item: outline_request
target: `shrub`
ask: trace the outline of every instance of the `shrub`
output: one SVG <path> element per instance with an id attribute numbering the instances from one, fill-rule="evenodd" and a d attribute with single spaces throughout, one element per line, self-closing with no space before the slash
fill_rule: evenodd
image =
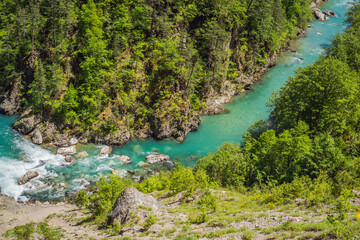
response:
<path id="1" fill-rule="evenodd" d="M 144 225 L 145 230 L 147 230 L 154 224 L 155 224 L 158 219 L 155 215 L 151 214 L 147 217 L 147 218 Z"/>

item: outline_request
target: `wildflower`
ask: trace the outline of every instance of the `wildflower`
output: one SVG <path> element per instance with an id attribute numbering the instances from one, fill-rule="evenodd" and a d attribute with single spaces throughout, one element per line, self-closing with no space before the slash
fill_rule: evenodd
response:
<path id="1" fill-rule="evenodd" d="M 355 214 L 356 218 L 359 219 L 360 219 L 360 210 L 359 208 Z"/>

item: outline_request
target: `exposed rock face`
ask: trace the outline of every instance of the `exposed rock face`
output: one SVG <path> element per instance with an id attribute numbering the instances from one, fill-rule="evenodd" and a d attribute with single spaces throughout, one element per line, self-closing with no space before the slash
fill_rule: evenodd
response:
<path id="1" fill-rule="evenodd" d="M 85 151 L 78 153 L 76 156 L 76 158 L 80 159 L 78 158 L 83 158 L 88 156 L 88 153 Z"/>
<path id="2" fill-rule="evenodd" d="M 31 134 L 31 139 L 33 143 L 41 145 L 39 144 L 42 144 L 43 140 L 41 132 L 37 129 L 32 133 Z"/>
<path id="3" fill-rule="evenodd" d="M 10 91 L 0 98 L 0 112 L 9 115 L 11 115 L 15 113 L 19 110 L 21 101 L 20 100 L 20 89 L 21 77 L 18 77 L 15 81 Z"/>
<path id="4" fill-rule="evenodd" d="M 65 161 L 68 162 L 72 162 L 76 159 L 75 158 L 69 155 L 65 156 Z"/>
<path id="5" fill-rule="evenodd" d="M 153 197 L 140 192 L 135 188 L 131 187 L 129 188 L 125 188 L 118 197 L 113 207 L 113 211 L 109 218 L 108 224 L 112 224 L 117 218 L 121 224 L 125 224 L 129 216 L 135 214 L 139 214 L 136 208 L 139 206 L 143 206 L 151 208 L 152 210 L 156 210 L 160 208 L 165 207 L 160 203 Z"/>
<path id="6" fill-rule="evenodd" d="M 77 144 L 78 142 L 79 141 L 75 138 L 71 138 L 69 142 L 68 143 L 69 146 L 72 146 Z"/>
<path id="7" fill-rule="evenodd" d="M 121 155 L 120 154 L 119 159 L 122 163 L 122 164 L 126 165 L 124 164 L 128 164 L 132 162 L 131 158 L 125 155 Z"/>
<path id="8" fill-rule="evenodd" d="M 314 14 L 316 18 L 320 21 L 328 21 L 329 19 L 321 10 L 317 8 L 313 8 Z"/>
<path id="9" fill-rule="evenodd" d="M 310 5 L 311 8 L 313 8 L 317 6 L 323 2 L 327 0 L 313 0 Z"/>
<path id="10" fill-rule="evenodd" d="M 170 157 L 168 155 L 160 154 L 152 154 L 145 157 L 145 159 L 146 159 L 148 163 L 153 164 L 159 163 L 167 161 L 169 161 Z"/>
<path id="11" fill-rule="evenodd" d="M 25 184 L 26 183 L 32 179 L 33 178 L 37 177 L 39 174 L 38 172 L 34 171 L 28 171 L 28 172 L 17 180 L 18 184 L 21 185 Z"/>
<path id="12" fill-rule="evenodd" d="M 36 115 L 31 114 L 31 109 L 29 109 L 23 113 L 20 117 L 19 120 L 14 123 L 13 128 L 19 132 L 20 133 L 26 135 L 32 132 L 35 128 L 41 121 L 40 117 L 39 117 Z"/>
<path id="13" fill-rule="evenodd" d="M 328 16 L 337 16 L 335 12 L 332 10 L 324 10 L 323 13 Z"/>
<path id="14" fill-rule="evenodd" d="M 74 146 L 69 146 L 71 147 L 66 147 L 60 148 L 58 149 L 57 154 L 61 155 L 65 155 L 72 154 L 76 153 L 76 147 Z"/>
<path id="15" fill-rule="evenodd" d="M 205 108 L 202 112 L 202 114 L 211 115 L 219 114 L 223 113 L 227 111 L 225 107 L 218 101 L 220 100 L 214 99 L 210 99 L 206 102 L 205 107 Z"/>
<path id="16" fill-rule="evenodd" d="M 99 154 L 100 156 L 105 155 L 109 155 L 112 151 L 112 147 L 110 146 L 104 146 L 101 150 Z"/>

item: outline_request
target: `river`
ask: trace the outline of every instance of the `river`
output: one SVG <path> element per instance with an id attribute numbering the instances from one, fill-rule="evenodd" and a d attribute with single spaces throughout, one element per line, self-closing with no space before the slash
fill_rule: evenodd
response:
<path id="1" fill-rule="evenodd" d="M 320 9 L 333 9 L 338 17 L 331 17 L 328 22 L 313 21 L 305 36 L 295 40 L 292 44 L 292 49 L 296 49 L 296 52 L 282 52 L 278 58 L 277 65 L 269 70 L 263 77 L 261 82 L 254 86 L 254 90 L 235 98 L 232 103 L 227 104 L 226 108 L 231 111 L 227 114 L 208 116 L 203 116 L 199 131 L 190 133 L 183 144 L 170 139 L 162 141 L 148 140 L 144 141 L 134 140 L 123 147 L 115 148 L 110 156 L 102 157 L 97 156 L 102 146 L 90 144 L 81 147 L 77 152 L 85 150 L 90 154 L 87 158 L 77 159 L 72 165 L 67 165 L 62 156 L 55 155 L 52 151 L 44 149 L 31 143 L 26 139 L 10 128 L 16 117 L 0 115 L 0 183 L 1 193 L 11 196 L 18 200 L 25 201 L 29 199 L 52 200 L 61 200 L 69 191 L 76 191 L 85 187 L 89 182 L 97 179 L 102 175 L 108 174 L 115 169 L 120 176 L 126 170 L 139 169 L 144 162 L 144 157 L 150 153 L 158 152 L 169 155 L 172 160 L 180 163 L 185 166 L 193 166 L 200 157 L 215 151 L 225 142 L 237 143 L 242 141 L 242 136 L 248 127 L 254 122 L 260 119 L 266 119 L 270 113 L 265 104 L 271 96 L 272 92 L 280 89 L 287 80 L 289 76 L 293 76 L 296 69 L 312 63 L 321 55 L 326 47 L 330 46 L 332 38 L 346 29 L 348 25 L 344 22 L 348 8 L 353 1 L 349 0 L 329 0 L 322 5 Z M 29 170 L 35 170 L 41 173 L 39 177 L 22 186 L 17 185 L 17 179 Z M 117 158 L 121 153 L 130 156 L 133 160 L 131 164 L 123 166 Z M 58 183 L 66 183 L 66 188 L 60 188 Z"/>

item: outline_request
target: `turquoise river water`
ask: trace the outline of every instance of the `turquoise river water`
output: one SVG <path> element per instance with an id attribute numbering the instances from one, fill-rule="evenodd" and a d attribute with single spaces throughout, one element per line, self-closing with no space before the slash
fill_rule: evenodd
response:
<path id="1" fill-rule="evenodd" d="M 25 201 L 31 198 L 44 200 L 59 199 L 65 196 L 67 192 L 76 191 L 85 187 L 89 182 L 97 179 L 102 175 L 109 174 L 115 169 L 118 175 L 126 174 L 125 170 L 140 169 L 147 154 L 156 152 L 169 155 L 172 161 L 180 162 L 186 166 L 193 166 L 199 158 L 210 152 L 214 152 L 225 142 L 237 143 L 242 141 L 242 136 L 250 124 L 260 119 L 266 119 L 270 113 L 265 104 L 271 96 L 272 92 L 280 89 L 290 76 L 294 76 L 294 70 L 312 63 L 321 55 L 325 48 L 330 46 L 332 38 L 346 29 L 345 14 L 353 1 L 349 0 L 329 0 L 320 7 L 324 9 L 332 9 L 337 13 L 337 17 L 331 17 L 328 22 L 313 21 L 305 36 L 295 40 L 292 47 L 297 52 L 282 52 L 278 58 L 277 65 L 269 70 L 263 77 L 261 82 L 254 86 L 254 90 L 235 98 L 233 102 L 226 105 L 231 113 L 212 116 L 203 116 L 199 131 L 190 133 L 183 144 L 170 139 L 162 141 L 148 140 L 144 141 L 134 140 L 123 147 L 115 148 L 110 156 L 102 157 L 97 156 L 102 146 L 88 144 L 77 151 L 87 150 L 89 157 L 76 160 L 73 164 L 67 165 L 63 156 L 56 155 L 52 152 L 31 143 L 26 139 L 10 128 L 16 117 L 0 115 L 0 183 L 1 193 L 11 196 L 18 200 Z M 39 171 L 40 176 L 21 186 L 17 185 L 17 178 L 31 170 Z M 116 157 L 121 154 L 129 155 L 133 160 L 131 164 L 123 166 Z M 59 188 L 60 182 L 66 183 L 66 188 Z"/>

